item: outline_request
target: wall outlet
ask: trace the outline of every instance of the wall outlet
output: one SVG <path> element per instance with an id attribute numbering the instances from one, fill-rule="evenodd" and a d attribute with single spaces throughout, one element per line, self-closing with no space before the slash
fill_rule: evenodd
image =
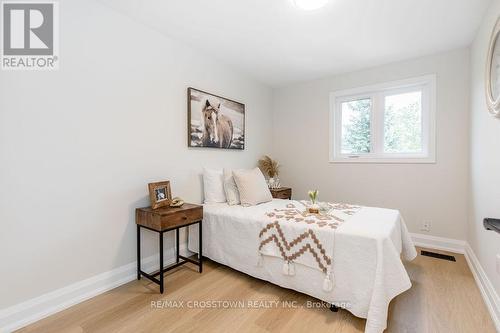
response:
<path id="1" fill-rule="evenodd" d="M 425 221 L 422 223 L 421 230 L 421 231 L 428 232 L 430 232 L 431 228 L 431 221 Z"/>
<path id="2" fill-rule="evenodd" d="M 500 275 L 500 254 L 497 254 L 496 257 L 496 270 L 499 275 Z"/>

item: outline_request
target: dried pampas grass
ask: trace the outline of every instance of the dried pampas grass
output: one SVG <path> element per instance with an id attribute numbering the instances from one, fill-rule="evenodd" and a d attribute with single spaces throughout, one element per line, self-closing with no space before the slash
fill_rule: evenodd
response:
<path id="1" fill-rule="evenodd" d="M 263 158 L 258 161 L 258 165 L 262 172 L 266 174 L 271 178 L 278 176 L 280 166 L 278 162 L 270 158 L 269 156 L 265 155 Z"/>

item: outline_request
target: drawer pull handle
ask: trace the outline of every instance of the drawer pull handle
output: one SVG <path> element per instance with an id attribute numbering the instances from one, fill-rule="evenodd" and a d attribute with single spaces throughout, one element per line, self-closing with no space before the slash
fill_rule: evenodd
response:
<path id="1" fill-rule="evenodd" d="M 187 216 L 183 216 L 182 219 L 187 220 Z"/>

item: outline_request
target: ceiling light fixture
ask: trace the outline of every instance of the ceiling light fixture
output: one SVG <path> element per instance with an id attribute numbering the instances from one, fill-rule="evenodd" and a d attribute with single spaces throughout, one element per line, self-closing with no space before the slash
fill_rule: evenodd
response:
<path id="1" fill-rule="evenodd" d="M 295 5 L 296 6 L 301 9 L 306 10 L 315 10 L 321 8 L 327 4 L 328 0 L 293 0 Z"/>

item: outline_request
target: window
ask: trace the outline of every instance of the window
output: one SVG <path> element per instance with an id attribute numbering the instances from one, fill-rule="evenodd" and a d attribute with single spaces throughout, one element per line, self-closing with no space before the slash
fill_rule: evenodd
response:
<path id="1" fill-rule="evenodd" d="M 342 102 L 341 105 L 342 118 L 341 116 L 342 126 L 342 135 L 341 148 L 342 154 L 356 154 L 371 153 L 371 99 L 367 98 L 350 101 Z"/>
<path id="2" fill-rule="evenodd" d="M 422 130 L 422 90 L 415 90 L 413 91 L 385 96 L 384 103 L 384 153 L 423 153 Z"/>
<path id="3" fill-rule="evenodd" d="M 331 123 L 330 162 L 412 163 L 435 163 L 435 75 L 428 76 L 355 89 L 338 91 L 331 94 Z"/>

